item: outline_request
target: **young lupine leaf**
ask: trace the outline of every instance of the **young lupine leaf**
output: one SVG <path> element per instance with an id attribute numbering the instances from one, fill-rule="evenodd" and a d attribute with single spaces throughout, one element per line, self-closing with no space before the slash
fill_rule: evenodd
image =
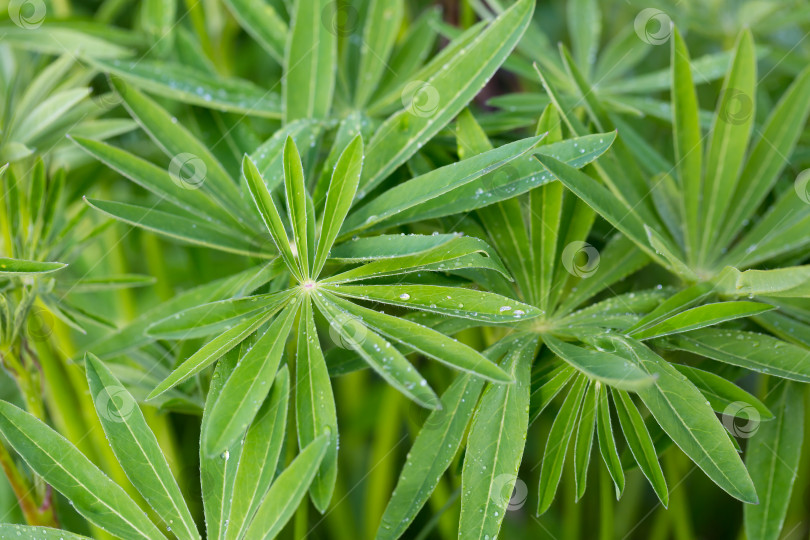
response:
<path id="1" fill-rule="evenodd" d="M 180 311 L 164 319 L 157 321 L 147 328 L 148 335 L 156 339 L 175 340 L 202 337 L 227 330 L 235 324 L 255 314 L 259 311 L 272 311 L 285 304 L 293 295 L 292 291 L 281 291 L 281 292 L 258 295 L 241 298 L 225 300 L 204 304 Z"/>
<path id="2" fill-rule="evenodd" d="M 339 284 L 352 281 L 422 271 L 450 271 L 463 268 L 487 268 L 498 272 L 506 277 L 510 277 L 495 250 L 482 240 L 477 238 L 455 235 L 443 235 L 431 241 L 419 239 L 416 243 L 404 238 L 400 247 L 392 246 L 381 252 L 382 258 L 321 280 L 325 284 Z M 365 256 L 365 251 L 355 252 L 351 247 L 355 242 L 348 242 L 334 248 L 337 254 L 347 256 L 350 262 L 378 258 L 374 256 Z M 357 241 L 361 248 L 368 247 L 369 254 L 381 249 L 381 244 L 386 245 L 397 244 L 397 235 L 388 235 L 375 240 Z"/>
<path id="3" fill-rule="evenodd" d="M 528 426 L 528 414 L 530 387 L 530 369 L 537 341 L 534 336 L 522 336 L 514 340 L 501 364 L 502 368 L 516 380 L 514 384 L 490 384 L 484 392 L 471 424 L 462 473 L 460 529 L 466 538 L 484 539 L 497 537 L 515 483 L 525 444 L 525 436 Z"/>
<path id="4" fill-rule="evenodd" d="M 682 350 L 729 364 L 755 371 L 801 382 L 810 382 L 810 352 L 806 349 L 765 334 L 728 329 L 705 328 L 691 332 L 670 337 L 660 342 L 667 347 Z"/>
<path id="5" fill-rule="evenodd" d="M 291 223 L 300 275 L 304 280 L 309 279 L 311 274 L 310 259 L 310 249 L 313 245 L 314 239 L 310 238 L 308 222 L 307 195 L 303 168 L 298 150 L 292 138 L 288 136 L 283 151 L 283 165 L 288 217 Z M 299 4 L 304 4 L 311 0 L 299 0 Z"/>
<path id="6" fill-rule="evenodd" d="M 329 434 L 323 434 L 310 443 L 275 480 L 267 493 L 258 509 L 254 518 L 246 532 L 245 538 L 268 539 L 276 536 L 293 514 L 310 485 L 326 453 L 329 442 Z"/>
<path id="7" fill-rule="evenodd" d="M 283 167 L 283 149 L 288 137 L 292 137 L 299 147 L 304 148 L 312 146 L 318 139 L 323 131 L 323 122 L 311 119 L 300 119 L 284 125 L 281 129 L 274 132 L 272 136 L 259 146 L 249 155 L 250 159 L 256 166 L 266 184 L 268 191 L 272 192 L 277 186 L 283 183 L 284 174 Z"/>
<path id="8" fill-rule="evenodd" d="M 406 461 L 384 513 L 376 535 L 377 540 L 389 540 L 399 538 L 414 519 L 440 481 L 441 477 L 450 465 L 462 442 L 466 429 L 475 409 L 484 381 L 468 374 L 459 374 L 441 397 L 441 409 L 432 411 L 421 428 L 408 454 Z M 492 359 L 494 355 L 490 352 L 487 356 Z M 498 496 L 504 495 L 498 491 Z"/>
<path id="9" fill-rule="evenodd" d="M 338 9 L 338 5 L 327 0 L 296 0 L 292 20 L 285 51 L 285 61 L 286 73 L 282 79 L 284 104 L 283 118 L 286 123 L 302 118 L 324 118 L 329 114 L 335 83 L 335 72 L 337 48 L 337 38 L 332 28 L 323 22 L 324 14 Z M 332 13 L 330 19 L 337 15 Z"/>
<path id="10" fill-rule="evenodd" d="M 706 304 L 688 309 L 638 331 L 630 333 L 635 339 L 644 340 L 689 331 L 736 319 L 760 314 L 772 310 L 774 306 L 758 302 L 740 301 L 730 301 Z"/>
<path id="11" fill-rule="evenodd" d="M 361 135 L 357 135 L 344 150 L 337 162 L 329 186 L 322 218 L 321 228 L 313 270 L 313 278 L 317 278 L 325 263 L 343 222 L 350 209 L 357 187 L 361 173 L 363 157 L 363 141 Z"/>
<path id="12" fill-rule="evenodd" d="M 602 350 L 591 350 L 568 343 L 546 334 L 543 340 L 552 352 L 581 372 L 588 376 L 612 387 L 635 391 L 643 387 L 651 385 L 654 380 L 650 375 L 640 368 L 621 357 Z"/>
<path id="13" fill-rule="evenodd" d="M 495 20 L 483 31 L 477 34 L 473 40 L 450 57 L 445 59 L 437 71 L 427 78 L 411 80 L 405 88 L 409 103 L 405 108 L 386 120 L 375 133 L 368 146 L 359 195 L 361 199 L 415 153 L 465 107 L 502 63 L 520 39 L 533 13 L 534 4 L 533 0 L 519 0 Z"/>
<path id="14" fill-rule="evenodd" d="M 596 399 L 599 389 L 598 382 L 593 382 L 590 386 L 583 400 L 580 415 L 579 422 L 576 428 L 575 447 L 575 468 L 576 490 L 576 499 L 580 500 L 585 493 L 588 469 L 590 460 L 595 428 L 597 407 Z"/>
<path id="15" fill-rule="evenodd" d="M 79 535 L 60 529 L 37 526 L 30 526 L 10 524 L 0 524 L 0 539 L 5 540 L 11 540 L 17 538 L 34 538 L 42 540 L 90 540 L 88 537 Z"/>
<path id="16" fill-rule="evenodd" d="M 538 502 L 537 515 L 542 515 L 547 511 L 554 499 L 561 478 L 564 461 L 573 432 L 577 422 L 577 418 L 589 381 L 587 377 L 580 374 L 574 382 L 558 412 L 551 427 L 543 456 L 538 489 Z"/>
<path id="17" fill-rule="evenodd" d="M 0 275 L 16 275 L 20 276 L 24 275 L 48 273 L 56 271 L 67 266 L 67 264 L 58 262 L 43 262 L 0 257 Z"/>
<path id="18" fill-rule="evenodd" d="M 385 335 L 425 355 L 433 358 L 453 368 L 469 372 L 478 377 L 487 379 L 494 382 L 513 382 L 510 376 L 497 366 L 472 348 L 435 330 L 400 317 L 396 317 L 359 306 L 335 296 L 333 301 L 343 310 L 358 317 L 368 326 Z"/>
<path id="19" fill-rule="evenodd" d="M 746 452 L 746 464 L 762 501 L 758 505 L 745 505 L 743 509 L 746 536 L 751 540 L 777 540 L 780 536 L 790 501 L 800 464 L 804 434 L 804 409 L 803 389 L 797 383 L 785 382 L 780 384 L 781 388 L 773 388 L 767 402 L 777 414 L 777 419 L 760 425 L 748 444 Z"/>
<path id="20" fill-rule="evenodd" d="M 55 93 L 34 107 L 32 111 L 27 111 L 24 119 L 15 128 L 15 139 L 21 143 L 28 144 L 47 129 L 69 110 L 73 108 L 89 94 L 90 90 L 86 88 L 75 88 Z"/>
<path id="21" fill-rule="evenodd" d="M 214 76 L 207 72 L 175 62 L 163 62 L 140 59 L 136 61 L 116 59 L 109 60 L 95 59 L 92 63 L 103 72 L 111 73 L 148 92 L 171 99 L 203 107 L 255 116 L 259 116 L 276 119 L 281 118 L 282 112 L 281 100 L 278 94 L 259 87 L 247 80 Z"/>
<path id="22" fill-rule="evenodd" d="M 289 271 L 301 282 L 302 276 L 281 218 L 266 184 L 256 166 L 249 157 L 245 156 L 242 163 L 242 172 L 247 184 L 250 195 L 267 229 L 270 233 L 277 248 Z"/>
<path id="23" fill-rule="evenodd" d="M 76 511 L 92 523 L 117 536 L 153 539 L 157 540 L 165 538 L 146 515 L 121 487 L 111 480 L 76 448 L 61 435 L 32 415 L 4 401 L 0 401 L 0 431 L 8 442 L 35 472 L 69 500 Z"/>
<path id="24" fill-rule="evenodd" d="M 226 5 L 239 23 L 260 45 L 280 63 L 284 61 L 284 52 L 288 31 L 287 25 L 272 6 L 264 2 L 253 2 L 249 0 L 225 0 Z"/>
<path id="25" fill-rule="evenodd" d="M 281 307 L 280 305 L 276 310 L 256 314 L 235 325 L 206 344 L 182 363 L 150 393 L 147 399 L 152 399 L 203 370 L 240 343 L 260 326 L 270 319 Z"/>
<path id="26" fill-rule="evenodd" d="M 532 318 L 541 314 L 536 307 L 521 303 L 497 294 L 463 288 L 425 285 L 324 285 L 324 289 L 342 296 L 379 302 L 491 323 L 503 323 Z"/>
<path id="27" fill-rule="evenodd" d="M 383 222 L 390 218 L 419 204 L 441 196 L 519 158 L 532 150 L 542 138 L 542 135 L 517 141 L 464 160 L 436 169 L 393 187 L 352 213 L 348 218 L 341 230 L 344 236 L 356 231 L 367 229 Z M 363 171 L 367 171 L 370 147 L 366 151 Z"/>
<path id="28" fill-rule="evenodd" d="M 275 377 L 292 325 L 300 304 L 298 300 L 293 300 L 291 304 L 284 308 L 258 337 L 255 342 L 242 349 L 239 361 L 222 388 L 208 415 L 208 428 L 202 442 L 202 451 L 210 456 L 219 454 L 236 442 L 249 426 L 265 399 L 270 389 L 267 383 Z"/>
<path id="29" fill-rule="evenodd" d="M 683 374 L 697 387 L 710 403 L 715 412 L 723 413 L 729 411 L 732 404 L 743 404 L 747 408 L 752 408 L 756 410 L 762 420 L 768 420 L 774 417 L 773 413 L 758 399 L 728 380 L 714 373 L 685 365 L 679 365 L 675 364 L 674 367 Z"/>
<path id="30" fill-rule="evenodd" d="M 361 262 L 407 256 L 423 253 L 452 241 L 456 243 L 462 237 L 457 234 L 436 234 L 432 235 L 412 234 L 385 234 L 381 235 L 358 238 L 335 245 L 329 253 L 329 260 L 344 263 Z M 473 241 L 477 241 L 485 244 L 479 240 L 473 238 Z"/>
<path id="31" fill-rule="evenodd" d="M 354 101 L 356 106 L 361 107 L 365 105 L 384 74 L 389 68 L 388 61 L 396 39 L 402 20 L 404 9 L 404 0 L 372 0 L 366 8 L 366 19 L 364 27 L 359 68 Z"/>
<path id="32" fill-rule="evenodd" d="M 792 297 L 797 298 L 810 296 L 810 265 L 776 268 L 769 270 L 753 270 L 740 271 L 735 268 L 727 267 L 715 278 L 716 290 L 721 294 L 732 296 L 759 296 Z"/>
<path id="33" fill-rule="evenodd" d="M 222 538 L 228 526 L 228 519 L 233 503 L 234 484 L 242 451 L 244 447 L 241 440 L 236 442 L 227 450 L 220 455 L 209 456 L 202 452 L 202 444 L 200 444 L 200 476 L 207 534 L 207 538 Z M 238 351 L 231 351 L 217 364 L 212 377 L 204 409 L 200 434 L 201 441 L 207 437 L 209 413 L 230 373 L 234 368 L 238 359 Z"/>
<path id="34" fill-rule="evenodd" d="M 578 65 L 589 75 L 596 60 L 596 55 L 600 40 L 602 15 L 599 9 L 598 3 L 594 0 L 573 0 L 567 4 L 567 18 L 573 49 L 574 56 Z"/>
<path id="35" fill-rule="evenodd" d="M 617 340 L 617 346 L 625 348 L 628 356 L 657 379 L 654 385 L 636 391 L 659 425 L 676 444 L 720 487 L 734 497 L 748 503 L 757 504 L 757 496 L 754 486 L 739 456 L 709 404 L 696 387 L 667 362 L 641 343 L 626 338 Z"/>
<path id="36" fill-rule="evenodd" d="M 716 248 L 716 238 L 720 231 L 726 210 L 730 205 L 744 160 L 754 118 L 756 75 L 756 61 L 752 33 L 746 29 L 741 34 L 736 45 L 731 67 L 724 81 L 712 126 L 706 161 L 706 174 L 702 192 L 701 237 L 700 262 L 717 257 L 709 254 L 710 249 Z"/>
<path id="37" fill-rule="evenodd" d="M 611 418 L 609 401 L 606 387 L 597 382 L 596 384 L 597 392 L 597 436 L 600 453 L 610 476 L 615 486 L 616 495 L 617 501 L 621 496 L 624 489 L 625 481 L 624 472 L 615 442 Z"/>
<path id="38" fill-rule="evenodd" d="M 252 423 L 246 434 L 234 481 L 233 494 L 233 501 L 228 519 L 225 540 L 236 540 L 242 537 L 268 489 L 275 475 L 284 440 L 289 393 L 289 372 L 285 364 L 279 371 L 274 380 L 270 395 L 265 401 Z"/>
<path id="39" fill-rule="evenodd" d="M 194 539 L 200 536 L 180 490 L 155 436 L 149 427 L 135 400 L 101 361 L 90 354 L 84 358 L 89 387 L 99 419 L 113 451 L 131 482 L 165 523 L 179 539 Z"/>
<path id="40" fill-rule="evenodd" d="M 665 479 L 658 460 L 651 436 L 638 409 L 627 393 L 621 390 L 612 390 L 613 399 L 622 430 L 633 457 L 650 483 L 665 508 L 669 505 L 669 495 Z"/>
<path id="41" fill-rule="evenodd" d="M 68 289 L 72 292 L 94 292 L 147 286 L 153 284 L 157 281 L 154 277 L 140 274 L 117 274 L 102 277 L 90 278 L 92 277 L 82 278 L 68 285 Z"/>
<path id="42" fill-rule="evenodd" d="M 299 322 L 296 362 L 296 385 L 295 389 L 296 413 L 299 447 L 303 449 L 322 434 L 326 433 L 329 437 L 329 446 L 310 489 L 313 504 L 322 513 L 326 511 L 334 490 L 337 474 L 338 429 L 334 397 L 332 392 L 331 383 L 315 326 L 312 305 L 310 299 L 305 299 Z"/>
<path id="43" fill-rule="evenodd" d="M 683 195 L 682 203 L 684 207 L 682 212 L 685 217 L 686 258 L 691 262 L 697 261 L 699 245 L 702 180 L 702 166 L 703 150 L 696 92 L 692 77 L 689 54 L 685 44 L 677 28 L 673 28 L 671 54 L 671 74 L 672 86 L 671 95 L 672 103 L 674 146 L 677 175 Z"/>
<path id="44" fill-rule="evenodd" d="M 552 182 L 530 192 L 530 233 L 532 252 L 532 262 L 535 267 L 534 285 L 531 290 L 532 300 L 544 311 L 548 312 L 550 308 L 550 299 L 553 279 L 558 261 L 557 252 L 558 240 L 562 223 L 563 202 L 564 194 L 563 185 L 559 182 Z M 549 107 L 546 111 L 557 111 Z"/>
<path id="45" fill-rule="evenodd" d="M 384 379 L 410 399 L 424 407 L 434 409 L 440 406 L 440 400 L 425 380 L 391 343 L 369 329 L 354 316 L 341 310 L 334 302 L 327 291 L 313 296 L 318 307 L 344 345 L 354 350 Z"/>
<path id="46" fill-rule="evenodd" d="M 262 253 L 262 249 L 246 237 L 245 233 L 232 233 L 218 224 L 208 224 L 195 219 L 190 219 L 184 215 L 169 213 L 155 208 L 111 201 L 106 201 L 94 199 L 84 199 L 90 206 L 118 220 L 133 226 L 145 229 L 176 240 L 232 253 L 265 257 L 274 257 L 274 253 Z"/>

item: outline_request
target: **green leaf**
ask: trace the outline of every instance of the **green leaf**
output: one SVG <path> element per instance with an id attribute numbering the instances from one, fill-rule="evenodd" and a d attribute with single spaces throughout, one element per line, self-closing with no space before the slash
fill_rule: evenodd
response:
<path id="1" fill-rule="evenodd" d="M 498 533 L 517 478 L 518 470 L 524 449 L 526 432 L 528 427 L 528 412 L 530 388 L 530 370 L 536 344 L 535 336 L 525 336 L 515 340 L 501 364 L 504 370 L 517 381 L 512 384 L 490 384 L 484 392 L 472 421 L 462 473 L 460 529 L 466 538 L 497 538 Z"/>
<path id="2" fill-rule="evenodd" d="M 242 163 L 242 171 L 248 187 L 249 192 L 254 203 L 281 256 L 289 270 L 299 281 L 303 281 L 300 268 L 292 251 L 291 245 L 279 213 L 265 182 L 254 163 L 249 157 L 245 156 Z"/>
<path id="3" fill-rule="evenodd" d="M 404 318 L 392 316 L 359 306 L 335 296 L 334 302 L 347 312 L 360 318 L 365 324 L 379 332 L 408 346 L 419 353 L 437 360 L 453 368 L 469 372 L 475 376 L 495 382 L 513 382 L 511 378 L 495 364 L 470 347 L 437 331 Z"/>
<path id="4" fill-rule="evenodd" d="M 362 136 L 358 134 L 345 149 L 338 160 L 333 172 L 326 198 L 322 219 L 321 228 L 313 270 L 313 278 L 317 278 L 325 263 L 343 222 L 348 213 L 355 195 L 361 172 L 363 159 L 363 143 Z"/>
<path id="5" fill-rule="evenodd" d="M 235 540 L 242 537 L 274 478 L 284 439 L 289 393 L 289 370 L 285 364 L 279 371 L 274 380 L 270 395 L 265 401 L 248 430 L 245 439 L 234 481 L 233 494 L 233 502 L 227 522 L 226 540 Z"/>
<path id="6" fill-rule="evenodd" d="M 543 456 L 538 491 L 539 490 L 537 515 L 542 515 L 547 511 L 554 499 L 561 478 L 563 465 L 571 437 L 573 433 L 583 398 L 589 383 L 587 378 L 581 375 L 574 382 L 556 416 L 550 430 Z"/>
<path id="7" fill-rule="evenodd" d="M 309 444 L 275 480 L 267 493 L 258 509 L 254 518 L 246 532 L 245 538 L 267 539 L 275 537 L 280 531 L 293 514 L 310 485 L 327 451 L 329 440 L 328 434 L 323 434 Z"/>
<path id="8" fill-rule="evenodd" d="M 238 363 L 223 386 L 208 415 L 208 428 L 202 442 L 203 452 L 209 456 L 220 454 L 238 440 L 251 423 L 266 397 L 270 389 L 266 382 L 275 377 L 292 325 L 300 304 L 298 300 L 293 300 L 291 304 L 284 308 L 267 327 L 264 331 L 259 331 L 255 343 L 243 346 Z M 267 320 L 267 315 L 262 315 L 260 320 Z"/>
<path id="9" fill-rule="evenodd" d="M 539 309 L 493 293 L 461 288 L 427 285 L 323 285 L 324 289 L 344 297 L 375 301 L 389 304 L 490 323 L 504 323 L 533 318 L 540 314 Z"/>
<path id="10" fill-rule="evenodd" d="M 596 400 L 599 390 L 598 383 L 593 383 L 590 386 L 583 400 L 580 414 L 579 422 L 576 429 L 575 448 L 575 466 L 576 492 L 576 499 L 580 500 L 585 493 L 588 471 L 593 443 L 596 420 L 597 407 Z"/>
<path id="11" fill-rule="evenodd" d="M 354 350 L 384 379 L 407 397 L 425 408 L 434 409 L 440 406 L 440 401 L 426 381 L 391 343 L 369 329 L 355 316 L 340 309 L 330 297 L 329 292 L 312 296 L 331 328 L 341 341 L 341 346 Z"/>
<path id="12" fill-rule="evenodd" d="M 665 479 L 658 460 L 652 439 L 636 406 L 628 394 L 621 390 L 612 390 L 613 399 L 622 430 L 631 452 L 639 467 L 650 483 L 665 508 L 669 505 L 669 495 Z"/>
<path id="13" fill-rule="evenodd" d="M 699 283 L 676 293 L 665 299 L 632 326 L 625 331 L 629 335 L 633 335 L 634 332 L 647 329 L 649 327 L 655 325 L 692 306 L 702 301 L 711 295 L 712 291 L 712 287 L 708 284 L 704 283 Z"/>
<path id="14" fill-rule="evenodd" d="M 257 295 L 202 304 L 175 313 L 150 325 L 146 330 L 149 335 L 156 339 L 192 339 L 226 331 L 235 324 L 262 311 L 266 312 L 275 310 L 284 305 L 294 294 L 288 290 L 275 293 Z"/>
<path id="15" fill-rule="evenodd" d="M 404 10 L 404 0 L 371 0 L 366 9 L 359 67 L 354 101 L 357 108 L 362 108 L 367 102 L 385 73 L 390 68 L 388 62 L 402 21 Z"/>
<path id="16" fill-rule="evenodd" d="M 677 175 L 683 194 L 683 199 L 685 222 L 686 250 L 688 261 L 696 262 L 699 246 L 701 200 L 702 194 L 702 161 L 703 155 L 702 138 L 699 121 L 697 97 L 693 80 L 689 54 L 685 44 L 677 28 L 673 28 L 671 53 L 672 105 L 675 159 Z"/>
<path id="17" fill-rule="evenodd" d="M 15 127 L 14 136 L 15 141 L 26 144 L 32 142 L 41 134 L 81 101 L 88 96 L 90 90 L 86 88 L 75 88 L 58 92 L 34 106 L 33 110 L 27 111 L 23 120 Z"/>
<path id="18" fill-rule="evenodd" d="M 520 140 L 458 162 L 441 167 L 393 187 L 352 213 L 345 222 L 342 231 L 344 236 L 388 221 L 398 214 L 422 203 L 434 199 L 476 179 L 530 152 L 543 137 L 539 136 Z M 368 169 L 370 146 L 367 150 L 363 171 Z M 365 195 L 361 192 L 358 197 Z"/>
<path id="19" fill-rule="evenodd" d="M 284 122 L 286 123 L 302 118 L 324 118 L 328 116 L 331 107 L 334 88 L 337 47 L 337 39 L 332 28 L 323 22 L 325 11 L 330 14 L 329 21 L 335 15 L 325 10 L 336 10 L 339 6 L 328 0 L 296 0 L 285 55 L 286 74 L 282 79 L 284 104 Z"/>
<path id="20" fill-rule="evenodd" d="M 624 472 L 615 442 L 610 411 L 607 388 L 597 382 L 597 425 L 598 444 L 603 461 L 615 486 L 616 495 L 617 501 L 620 497 L 624 489 L 625 481 Z"/>
<path id="21" fill-rule="evenodd" d="M 625 348 L 628 357 L 637 362 L 652 375 L 657 377 L 655 385 L 637 390 L 638 394 L 657 422 L 672 440 L 720 487 L 734 497 L 748 503 L 757 504 L 757 496 L 752 482 L 737 452 L 710 406 L 699 390 L 671 365 L 645 346 L 628 338 L 617 340 L 617 344 Z"/>
<path id="22" fill-rule="evenodd" d="M 238 344 L 265 322 L 270 319 L 280 307 L 275 310 L 254 315 L 235 325 L 206 344 L 182 363 L 150 393 L 147 399 L 152 399 L 169 389 L 195 375 L 210 365 Z"/>
<path id="23" fill-rule="evenodd" d="M 34 538 L 42 540 L 91 540 L 87 537 L 76 534 L 60 529 L 45 527 L 8 524 L 0 524 L 0 539 L 30 538 Z"/>
<path id="24" fill-rule="evenodd" d="M 43 262 L 0 257 L 0 275 L 16 275 L 20 276 L 25 275 L 47 273 L 53 272 L 65 267 L 68 264 L 56 262 Z"/>
<path id="25" fill-rule="evenodd" d="M 283 62 L 285 45 L 288 32 L 288 26 L 272 6 L 265 2 L 254 2 L 250 0 L 225 0 L 226 5 L 239 23 L 271 56 L 279 62 Z"/>
<path id="26" fill-rule="evenodd" d="M 335 403 L 328 371 L 320 345 L 314 319 L 312 305 L 310 299 L 305 299 L 299 322 L 296 358 L 296 419 L 299 447 L 303 449 L 322 434 L 326 433 L 329 437 L 329 447 L 310 488 L 310 494 L 314 505 L 322 514 L 326 511 L 334 491 L 337 474 L 338 430 Z"/>
<path id="27" fill-rule="evenodd" d="M 407 103 L 404 109 L 387 119 L 376 132 L 368 145 L 359 196 L 364 196 L 412 156 L 467 105 L 500 66 L 518 42 L 530 20 L 535 3 L 531 0 L 519 0 L 476 36 L 473 40 L 450 57 L 442 59 L 435 72 L 422 79 L 413 78 L 403 90 L 402 99 Z M 415 77 L 424 76 L 418 72 Z"/>
<path id="28" fill-rule="evenodd" d="M 0 401 L 0 431 L 8 442 L 35 472 L 69 500 L 76 511 L 92 523 L 117 536 L 156 539 L 164 539 L 163 535 L 131 498 L 90 461 L 74 446 L 58 433 L 30 414 L 4 401 Z"/>
<path id="29" fill-rule="evenodd" d="M 236 254 L 261 256 L 265 258 L 275 256 L 275 254 L 265 252 L 245 237 L 244 233 L 237 235 L 219 225 L 203 223 L 194 219 L 190 219 L 180 214 L 170 213 L 150 207 L 93 199 L 84 199 L 90 206 L 120 221 L 176 240 Z"/>
<path id="30" fill-rule="evenodd" d="M 484 384 L 482 380 L 467 374 L 458 375 L 442 396 L 440 409 L 432 411 L 421 428 L 407 456 L 406 461 L 384 513 L 376 536 L 377 540 L 392 540 L 401 536 L 426 502 L 457 453 Z"/>
<path id="31" fill-rule="evenodd" d="M 711 131 L 707 153 L 705 182 L 703 188 L 701 224 L 702 228 L 701 238 L 700 261 L 718 257 L 719 253 L 709 254 L 710 249 L 716 249 L 716 240 L 722 226 L 726 211 L 731 202 L 745 157 L 754 117 L 757 77 L 753 38 L 750 30 L 745 29 L 737 41 L 731 67 L 724 82 Z"/>
<path id="32" fill-rule="evenodd" d="M 300 276 L 308 280 L 311 272 L 310 262 L 310 248 L 315 248 L 312 244 L 313 239 L 309 238 L 309 233 L 307 205 L 307 194 L 302 163 L 298 150 L 292 138 L 288 136 L 283 151 L 283 165 L 288 217 L 292 227 Z M 307 0 L 300 0 L 299 4 L 305 4 Z"/>
<path id="33" fill-rule="evenodd" d="M 758 302 L 740 301 L 722 302 L 712 303 L 688 309 L 645 328 L 631 333 L 634 338 L 641 340 L 651 339 L 677 333 L 685 332 L 740 318 L 752 316 L 772 310 L 774 306 Z"/>
<path id="34" fill-rule="evenodd" d="M 92 61 L 101 71 L 111 73 L 139 88 L 154 94 L 193 105 L 249 115 L 276 119 L 281 118 L 282 112 L 281 101 L 278 94 L 261 88 L 246 80 L 242 79 L 219 77 L 183 64 L 147 60 L 141 59 L 136 61 L 114 59 Z"/>
<path id="35" fill-rule="evenodd" d="M 674 364 L 675 368 L 687 377 L 701 392 L 709 402 L 714 411 L 726 414 L 732 410 L 731 406 L 737 407 L 742 404 L 746 409 L 754 409 L 762 420 L 768 420 L 774 417 L 773 413 L 758 399 L 725 378 L 714 373 L 685 365 Z"/>
<path id="36" fill-rule="evenodd" d="M 178 538 L 183 539 L 200 538 L 197 528 L 159 444 L 132 395 L 126 390 L 105 365 L 92 354 L 88 354 L 85 359 L 88 384 L 99 419 L 112 449 L 128 478 L 149 504 Z"/>
<path id="37" fill-rule="evenodd" d="M 760 505 L 747 505 L 743 506 L 745 533 L 750 540 L 777 540 L 781 534 L 800 464 L 804 434 L 804 409 L 803 389 L 797 383 L 785 382 L 778 388 L 773 388 L 767 402 L 774 410 L 777 416 L 776 420 L 759 425 L 757 430 L 746 449 L 746 464 L 760 496 Z"/>
<path id="38" fill-rule="evenodd" d="M 577 372 L 573 367 L 561 361 L 558 366 L 549 373 L 537 378 L 533 372 L 532 381 L 532 390 L 530 398 L 530 409 L 529 422 L 531 426 L 539 417 L 545 409 L 563 389 Z M 536 367 L 535 372 L 541 369 Z"/>
<path id="39" fill-rule="evenodd" d="M 653 378 L 636 365 L 629 363 L 623 358 L 603 350 L 591 350 L 568 343 L 546 334 L 542 339 L 552 352 L 578 370 L 591 378 L 613 387 L 633 391 L 653 383 Z"/>
<path id="40" fill-rule="evenodd" d="M 768 335 L 729 329 L 705 328 L 666 339 L 662 342 L 666 347 L 682 350 L 729 364 L 770 375 L 801 382 L 810 382 L 810 351 Z"/>

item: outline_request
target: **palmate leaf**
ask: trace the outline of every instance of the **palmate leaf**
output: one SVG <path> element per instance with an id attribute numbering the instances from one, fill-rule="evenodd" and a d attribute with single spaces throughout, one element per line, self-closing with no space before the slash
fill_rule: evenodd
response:
<path id="1" fill-rule="evenodd" d="M 70 500 L 76 510 L 90 522 L 117 536 L 145 538 L 158 540 L 165 538 L 139 507 L 124 491 L 93 464 L 74 446 L 54 430 L 30 414 L 2 400 L 0 404 L 0 431 L 13 448 L 19 453 L 32 469 L 54 488 Z"/>
<path id="2" fill-rule="evenodd" d="M 92 355 L 87 355 L 86 366 L 88 383 L 100 421 L 109 442 L 128 478 L 178 538 L 183 539 L 200 538 L 193 519 L 157 441 L 135 401 L 104 364 Z"/>

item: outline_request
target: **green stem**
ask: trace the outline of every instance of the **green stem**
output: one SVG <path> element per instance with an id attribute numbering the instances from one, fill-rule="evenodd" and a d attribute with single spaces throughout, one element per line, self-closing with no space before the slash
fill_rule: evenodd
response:
<path id="1" fill-rule="evenodd" d="M 35 499 L 35 490 L 28 480 L 20 472 L 11 456 L 3 444 L 0 444 L 0 464 L 14 492 L 26 522 L 30 525 L 38 526 L 59 527 L 54 511 L 52 489 L 48 488 L 45 493 L 41 505 Z"/>

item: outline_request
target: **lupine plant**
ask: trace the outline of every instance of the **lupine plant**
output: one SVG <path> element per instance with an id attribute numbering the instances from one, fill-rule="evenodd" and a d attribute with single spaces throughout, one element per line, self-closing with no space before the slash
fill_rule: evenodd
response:
<path id="1" fill-rule="evenodd" d="M 0 30 L 0 357 L 4 369 L 0 384 L 0 538 L 122 539 L 401 538 L 726 538 L 773 539 L 808 533 L 801 493 L 810 482 L 804 439 L 805 383 L 810 382 L 810 137 L 810 83 L 807 6 L 783 0 L 781 10 L 745 1 L 715 29 L 706 20 L 721 7 L 600 0 L 462 0 L 247 0 L 104 2 L 9 0 Z"/>

